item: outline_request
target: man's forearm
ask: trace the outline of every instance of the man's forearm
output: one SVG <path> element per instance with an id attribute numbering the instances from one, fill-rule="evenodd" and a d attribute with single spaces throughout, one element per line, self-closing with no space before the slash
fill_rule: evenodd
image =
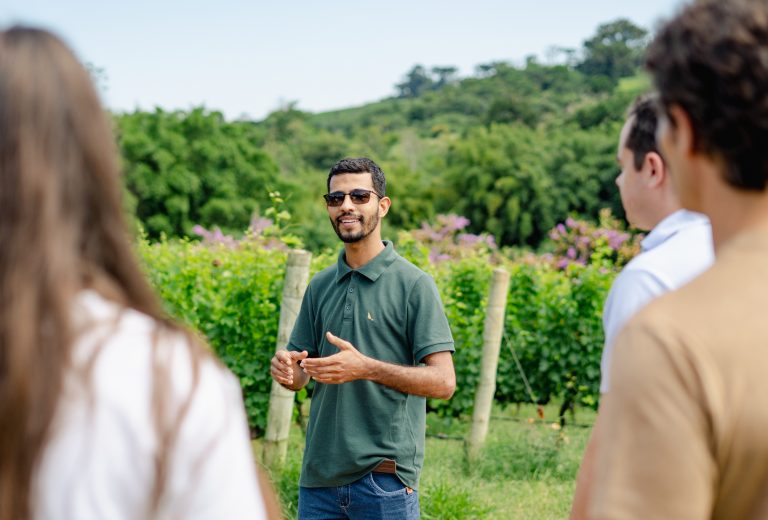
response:
<path id="1" fill-rule="evenodd" d="M 377 360 L 361 354 L 351 343 L 328 332 L 326 336 L 331 344 L 339 348 L 339 352 L 331 356 L 318 358 L 308 358 L 301 361 L 301 366 L 307 375 L 323 384 L 340 384 L 357 380 L 370 380 L 408 394 L 447 399 L 452 396 L 455 388 L 455 375 L 451 351 L 444 351 L 428 354 L 423 359 L 425 366 L 403 366 Z"/>
<path id="2" fill-rule="evenodd" d="M 370 373 L 368 379 L 404 393 L 440 399 L 448 399 L 452 396 L 455 389 L 455 377 L 441 366 L 401 366 L 377 360 L 371 360 Z"/>

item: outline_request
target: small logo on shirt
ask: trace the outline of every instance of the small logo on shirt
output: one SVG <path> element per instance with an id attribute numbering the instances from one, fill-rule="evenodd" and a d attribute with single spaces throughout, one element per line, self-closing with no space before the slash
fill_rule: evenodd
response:
<path id="1" fill-rule="evenodd" d="M 374 319 L 370 311 L 368 311 L 367 315 L 367 319 L 371 321 L 374 321 Z"/>

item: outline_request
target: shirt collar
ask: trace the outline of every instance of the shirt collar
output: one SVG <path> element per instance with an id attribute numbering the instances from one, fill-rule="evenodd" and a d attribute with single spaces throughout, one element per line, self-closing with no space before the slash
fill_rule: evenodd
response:
<path id="1" fill-rule="evenodd" d="M 363 266 L 357 269 L 352 269 L 346 262 L 345 250 L 343 248 L 338 256 L 337 267 L 336 282 L 339 283 L 348 275 L 353 272 L 357 272 L 370 280 L 374 283 L 396 259 L 398 255 L 395 251 L 391 241 L 383 241 L 385 249 Z"/>
<path id="2" fill-rule="evenodd" d="M 669 215 L 653 228 L 651 232 L 641 241 L 641 248 L 643 252 L 650 250 L 655 248 L 683 229 L 691 226 L 710 225 L 707 217 L 701 214 L 681 209 Z"/>

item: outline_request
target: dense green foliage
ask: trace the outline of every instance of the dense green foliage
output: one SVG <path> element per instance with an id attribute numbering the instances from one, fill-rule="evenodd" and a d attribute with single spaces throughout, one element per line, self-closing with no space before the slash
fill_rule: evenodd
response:
<path id="1" fill-rule="evenodd" d="M 560 57 L 545 64 L 531 56 L 521 64 L 496 62 L 479 65 L 472 77 L 458 78 L 454 66 L 414 66 L 396 87 L 399 95 L 360 107 L 318 114 L 302 113 L 292 102 L 259 122 L 225 121 L 220 114 L 200 108 L 187 112 L 136 112 L 115 117 L 133 210 L 150 237 L 189 235 L 194 224 L 230 232 L 245 229 L 253 216 L 264 216 L 269 191 L 280 190 L 298 226 L 293 230 L 313 252 L 335 244 L 336 239 L 327 223 L 322 199 L 329 167 L 341 157 L 367 155 L 382 165 L 388 180 L 388 194 L 394 199 L 384 235 L 412 229 L 440 214 L 457 212 L 470 218 L 472 233 L 490 232 L 501 246 L 538 246 L 553 225 L 571 215 L 597 220 L 600 208 L 609 207 L 618 216 L 623 214 L 614 182 L 617 137 L 628 103 L 649 84 L 637 71 L 647 32 L 624 19 L 601 25 L 579 50 L 563 49 Z"/>
<path id="2" fill-rule="evenodd" d="M 498 370 L 496 400 L 502 403 L 517 403 L 529 399 L 511 350 L 518 356 L 522 372 L 527 375 L 536 402 L 548 402 L 554 397 L 595 407 L 599 396 L 600 360 L 604 339 L 601 320 L 602 306 L 613 277 L 595 265 L 583 266 L 573 264 L 564 272 L 551 270 L 528 264 L 521 264 L 514 267 L 512 272 L 505 328 L 508 350 L 503 352 Z"/>
<path id="3" fill-rule="evenodd" d="M 275 349 L 283 279 L 282 274 L 286 254 L 278 250 L 265 251 L 255 248 L 228 249 L 224 247 L 208 248 L 188 243 L 174 243 L 166 242 L 150 246 L 144 243 L 140 250 L 151 280 L 166 304 L 168 312 L 203 334 L 220 358 L 239 377 L 251 426 L 257 433 L 264 430 L 271 386 L 269 363 Z"/>
<path id="4" fill-rule="evenodd" d="M 635 26 L 629 21 L 625 19 L 620 19 L 612 22 L 600 25 L 593 37 L 584 42 L 585 58 L 576 68 L 595 78 L 594 84 L 599 84 L 599 80 L 603 79 L 615 83 L 619 78 L 629 76 L 642 64 L 642 52 L 646 43 L 647 31 Z"/>
<path id="5" fill-rule="evenodd" d="M 595 266 L 581 266 L 574 264 L 564 271 L 557 270 L 548 265 L 518 262 L 505 265 L 511 275 L 505 321 L 505 335 L 500 354 L 495 401 L 501 404 L 528 402 L 546 403 L 555 398 L 595 407 L 599 396 L 599 369 L 603 340 L 601 316 L 602 304 L 614 275 Z M 458 388 L 450 401 L 430 400 L 430 408 L 441 414 L 459 416 L 470 412 L 473 406 L 475 390 L 479 375 L 485 309 L 491 273 L 484 259 L 467 259 L 457 262 L 446 262 L 435 270 L 435 277 L 443 298 L 456 343 L 455 361 Z M 531 395 L 525 387 L 523 373 L 530 385 Z"/>
<path id="6" fill-rule="evenodd" d="M 268 202 L 268 189 L 278 188 L 278 171 L 274 162 L 255 142 L 256 129 L 252 125 L 243 123 L 227 123 L 219 113 L 195 109 L 188 113 L 178 112 L 166 112 L 159 109 L 151 113 L 138 112 L 117 117 L 119 142 L 124 163 L 126 185 L 131 196 L 130 205 L 150 236 L 156 238 L 163 234 L 174 236 L 190 235 L 194 224 L 217 225 L 226 230 L 240 230 L 246 227 L 253 214 Z"/>

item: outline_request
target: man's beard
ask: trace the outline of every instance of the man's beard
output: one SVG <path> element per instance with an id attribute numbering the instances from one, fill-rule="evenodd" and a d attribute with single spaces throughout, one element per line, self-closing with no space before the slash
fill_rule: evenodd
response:
<path id="1" fill-rule="evenodd" d="M 342 242 L 347 243 L 355 243 L 361 241 L 372 233 L 377 227 L 379 220 L 378 212 L 377 212 L 369 217 L 362 215 L 352 215 L 348 214 L 339 216 L 336 220 L 330 219 L 334 230 Z M 359 218 L 361 228 L 359 231 L 344 233 L 339 228 L 340 225 L 338 221 L 344 217 L 348 217 L 353 216 Z"/>

